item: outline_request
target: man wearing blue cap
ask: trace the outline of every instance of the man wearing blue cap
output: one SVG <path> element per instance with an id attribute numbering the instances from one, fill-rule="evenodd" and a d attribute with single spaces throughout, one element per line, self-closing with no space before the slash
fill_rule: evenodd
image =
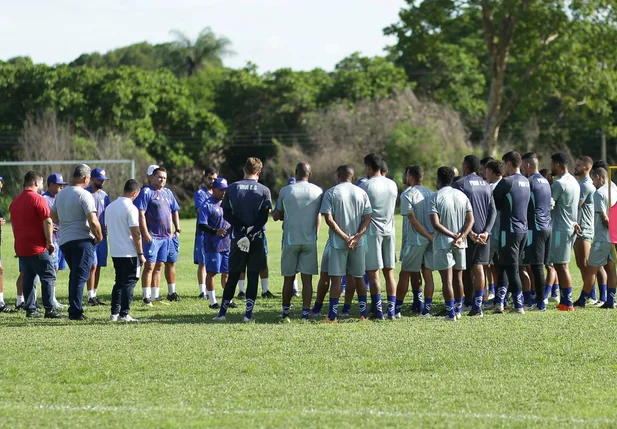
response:
<path id="1" fill-rule="evenodd" d="M 229 233 L 230 225 L 224 218 L 223 210 L 221 203 L 229 186 L 225 178 L 217 178 L 212 184 L 212 193 L 200 207 L 198 221 L 198 229 L 205 234 L 204 241 L 204 249 L 206 253 L 206 279 L 207 295 L 210 301 L 210 309 L 218 309 L 219 307 L 216 297 L 214 279 L 217 274 L 221 274 L 221 284 L 224 290 L 227 281 L 229 270 L 229 258 L 231 242 Z"/>
<path id="2" fill-rule="evenodd" d="M 53 207 L 57 194 L 62 190 L 64 186 L 68 185 L 68 182 L 64 181 L 63 176 L 58 173 L 52 173 L 47 179 L 47 191 L 42 194 L 50 209 Z M 56 250 L 52 253 L 52 257 L 56 271 L 62 270 L 66 270 L 67 266 L 65 258 L 60 248 L 58 230 L 58 225 L 54 223 L 53 226 L 53 243 Z M 52 289 L 52 303 L 56 309 L 63 309 L 65 306 L 57 301 L 56 296 L 56 286 L 54 282 Z"/>
<path id="3" fill-rule="evenodd" d="M 106 304 L 97 298 L 97 288 L 99 283 L 100 273 L 100 269 L 107 266 L 108 248 L 107 236 L 105 228 L 103 228 L 103 239 L 100 243 L 96 245 L 93 263 L 90 272 L 90 276 L 87 283 L 88 303 L 89 306 L 96 306 Z M 101 226 L 105 226 L 105 209 L 111 202 L 107 193 L 103 190 L 105 181 L 109 180 L 103 168 L 96 168 L 92 170 L 90 184 L 86 189 L 91 193 L 95 201 L 97 213 L 97 217 Z"/>
<path id="4" fill-rule="evenodd" d="M 199 299 L 208 299 L 206 287 L 206 265 L 207 257 L 204 244 L 205 233 L 198 228 L 196 228 L 194 251 L 194 264 L 198 265 L 197 274 L 200 294 L 199 295 Z M 210 166 L 204 172 L 204 186 L 200 187 L 194 194 L 194 202 L 198 217 L 202 206 L 212 194 L 212 186 L 214 182 L 218 177 L 218 171 Z"/>

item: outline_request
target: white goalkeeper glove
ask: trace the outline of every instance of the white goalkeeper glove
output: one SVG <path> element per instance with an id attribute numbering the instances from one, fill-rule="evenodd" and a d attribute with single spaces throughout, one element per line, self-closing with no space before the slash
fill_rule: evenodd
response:
<path id="1" fill-rule="evenodd" d="M 239 240 L 238 239 L 237 245 L 239 249 L 243 252 L 248 253 L 250 248 L 250 240 L 246 237 L 244 237 Z"/>

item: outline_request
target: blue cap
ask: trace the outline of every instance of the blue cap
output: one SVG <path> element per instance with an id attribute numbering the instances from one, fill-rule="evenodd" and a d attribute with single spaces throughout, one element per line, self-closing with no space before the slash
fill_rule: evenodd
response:
<path id="1" fill-rule="evenodd" d="M 214 189 L 221 189 L 223 190 L 228 188 L 228 183 L 226 179 L 224 178 L 218 178 L 213 182 L 212 187 Z"/>
<path id="2" fill-rule="evenodd" d="M 109 179 L 110 178 L 106 177 L 106 172 L 104 169 L 100 168 L 95 168 L 91 173 L 91 178 L 98 180 L 104 180 L 102 181 L 109 180 Z"/>
<path id="3" fill-rule="evenodd" d="M 2 176 L 0 176 L 0 181 L 3 181 L 4 180 Z"/>
<path id="4" fill-rule="evenodd" d="M 49 184 L 68 185 L 68 182 L 64 181 L 63 177 L 61 174 L 57 173 L 52 173 L 47 179 L 47 184 Z"/>
<path id="5" fill-rule="evenodd" d="M 359 179 L 358 179 L 356 183 L 357 186 L 359 186 L 364 183 L 368 181 L 368 178 L 364 177 L 363 177 Z"/>
<path id="6" fill-rule="evenodd" d="M 287 185 L 288 184 L 289 185 L 294 184 L 296 183 L 296 179 L 295 177 L 291 177 L 288 181 Z"/>

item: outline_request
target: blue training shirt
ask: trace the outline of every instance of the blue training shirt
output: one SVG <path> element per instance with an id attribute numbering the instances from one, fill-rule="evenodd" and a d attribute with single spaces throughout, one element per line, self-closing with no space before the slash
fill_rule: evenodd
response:
<path id="1" fill-rule="evenodd" d="M 518 172 L 511 176 L 503 178 L 494 189 L 493 194 L 497 209 L 500 210 L 500 232 L 522 233 L 526 233 L 528 229 L 527 215 L 530 198 L 530 185 L 528 179 Z"/>
<path id="2" fill-rule="evenodd" d="M 269 212 L 272 208 L 271 193 L 269 189 L 255 180 L 249 179 L 244 179 L 237 182 L 232 183 L 228 188 L 222 203 L 223 208 L 226 220 L 231 224 L 232 229 L 231 238 L 235 240 L 241 238 L 245 235 L 241 230 L 243 227 L 256 226 L 263 215 L 263 211 Z"/>
<path id="3" fill-rule="evenodd" d="M 486 232 L 490 233 L 494 225 L 497 213 L 492 194 L 491 186 L 482 178 L 476 174 L 472 173 L 458 180 L 452 187 L 461 190 L 470 200 L 474 217 L 474 222 L 472 230 L 474 233 L 479 234 Z"/>
<path id="4" fill-rule="evenodd" d="M 551 187 L 547 179 L 537 172 L 528 178 L 530 186 L 530 201 L 528 207 L 528 226 L 529 230 L 542 231 L 551 230 Z"/>
<path id="5" fill-rule="evenodd" d="M 219 201 L 213 196 L 209 196 L 202 204 L 199 211 L 198 220 L 198 224 L 208 225 L 209 226 L 217 229 L 224 229 L 229 230 L 230 224 L 225 220 L 221 201 Z M 230 250 L 230 238 L 229 233 L 223 237 L 217 236 L 219 235 L 204 232 L 204 247 L 206 253 L 218 253 L 225 252 Z"/>

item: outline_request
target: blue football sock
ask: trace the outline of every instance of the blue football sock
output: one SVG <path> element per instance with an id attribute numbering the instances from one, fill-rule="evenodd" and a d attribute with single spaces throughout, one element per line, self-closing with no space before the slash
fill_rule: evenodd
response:
<path id="1" fill-rule="evenodd" d="M 368 278 L 368 275 L 365 273 L 363 277 L 363 278 L 365 285 L 367 291 L 370 291 L 370 286 Z"/>
<path id="2" fill-rule="evenodd" d="M 545 290 L 544 299 L 547 300 L 551 297 L 552 290 L 552 286 L 547 284 L 545 286 Z"/>
<path id="3" fill-rule="evenodd" d="M 596 290 L 595 284 L 594 284 L 590 293 L 590 298 L 595 301 L 597 301 L 598 300 Z"/>
<path id="4" fill-rule="evenodd" d="M 557 283 L 555 283 L 552 287 L 552 297 L 557 298 L 560 294 L 560 285 Z"/>
<path id="5" fill-rule="evenodd" d="M 607 302 L 607 292 L 608 288 L 606 284 L 599 286 L 599 296 L 600 294 L 599 300 L 603 302 Z"/>
<path id="6" fill-rule="evenodd" d="M 523 292 L 521 291 L 516 292 L 516 293 L 514 297 L 514 304 L 515 308 L 520 309 L 518 308 L 523 308 L 524 302 Z"/>
<path id="7" fill-rule="evenodd" d="M 382 302 L 381 295 L 382 294 L 378 294 L 376 295 L 375 296 L 375 306 L 374 315 L 378 318 L 383 318 Z"/>
<path id="8" fill-rule="evenodd" d="M 398 300 L 397 298 L 395 308 L 395 314 L 397 314 L 401 313 L 402 308 L 404 300 Z"/>
<path id="9" fill-rule="evenodd" d="M 360 312 L 361 316 L 362 317 L 366 318 L 367 316 L 367 296 L 365 295 L 358 295 L 358 299 Z"/>
<path id="10" fill-rule="evenodd" d="M 474 299 L 472 307 L 473 312 L 474 311 L 478 311 L 481 309 L 484 295 L 484 290 L 479 290 L 481 291 L 474 291 Z"/>
<path id="11" fill-rule="evenodd" d="M 412 308 L 416 311 L 421 311 L 423 298 L 421 290 L 414 290 L 413 293 L 413 299 Z"/>
<path id="12" fill-rule="evenodd" d="M 309 318 L 310 308 L 308 307 L 303 307 L 302 310 L 302 319 L 307 319 Z"/>
<path id="13" fill-rule="evenodd" d="M 252 319 L 252 315 L 255 301 L 252 299 L 248 299 L 246 300 L 246 304 L 245 317 L 248 319 Z"/>
<path id="14" fill-rule="evenodd" d="M 501 303 L 505 305 L 505 301 L 507 293 L 507 290 L 508 286 L 499 286 L 497 289 L 497 293 L 495 297 L 496 303 L 497 304 Z"/>
<path id="15" fill-rule="evenodd" d="M 531 290 L 533 291 L 530 291 L 530 304 L 532 305 L 537 303 L 537 294 L 535 290 Z"/>
<path id="16" fill-rule="evenodd" d="M 317 314 L 319 314 L 321 311 L 323 307 L 323 303 L 321 303 L 315 302 L 314 307 L 313 305 L 312 313 Z"/>
<path id="17" fill-rule="evenodd" d="M 431 309 L 432 305 L 432 298 L 425 298 L 424 303 L 424 307 L 422 311 L 422 313 L 423 315 L 428 314 L 430 314 Z"/>
<path id="18" fill-rule="evenodd" d="M 289 304 L 283 304 L 282 307 L 282 318 L 290 317 L 289 316 L 291 305 Z"/>
<path id="19" fill-rule="evenodd" d="M 347 281 L 347 276 L 343 276 L 342 279 L 342 287 L 346 287 Z"/>
<path id="20" fill-rule="evenodd" d="M 387 308 L 388 316 L 395 316 L 396 298 L 396 296 L 387 296 Z"/>
<path id="21" fill-rule="evenodd" d="M 232 300 L 223 300 L 218 314 L 219 317 L 224 316 L 226 315 L 228 307 L 231 301 Z"/>
<path id="22" fill-rule="evenodd" d="M 617 289 L 615 288 L 608 288 L 607 293 L 607 297 L 605 302 L 610 306 L 614 305 L 615 303 L 615 296 L 617 292 Z"/>
<path id="23" fill-rule="evenodd" d="M 351 304 L 344 303 L 342 313 L 344 314 L 349 313 L 351 308 Z"/>
<path id="24" fill-rule="evenodd" d="M 541 310 L 545 310 L 546 309 L 546 305 L 544 301 L 545 300 L 538 300 L 537 303 L 537 308 Z"/>
<path id="25" fill-rule="evenodd" d="M 529 306 L 531 305 L 531 291 L 524 291 L 523 293 L 522 291 L 524 301 L 524 305 Z"/>
<path id="26" fill-rule="evenodd" d="M 579 306 L 585 307 L 586 301 L 590 296 L 590 293 L 583 290 L 582 292 L 581 290 L 581 294 L 577 302 Z"/>
<path id="27" fill-rule="evenodd" d="M 572 287 L 568 287 L 570 288 L 563 288 L 562 291 L 562 295 L 564 302 L 565 305 L 569 306 L 573 306 L 572 291 Z"/>
<path id="28" fill-rule="evenodd" d="M 328 319 L 332 321 L 336 319 L 338 311 L 338 308 L 339 298 L 330 298 L 329 302 L 330 302 Z"/>
<path id="29" fill-rule="evenodd" d="M 495 294 L 495 285 L 493 284 L 489 284 L 489 294 Z"/>
<path id="30" fill-rule="evenodd" d="M 462 309 L 464 298 L 458 298 L 460 299 L 455 299 L 454 303 L 454 307 L 455 313 L 461 313 L 462 311 Z"/>
<path id="31" fill-rule="evenodd" d="M 455 318 L 455 301 L 453 300 L 446 300 L 445 303 L 446 308 L 447 316 L 451 319 Z"/>

